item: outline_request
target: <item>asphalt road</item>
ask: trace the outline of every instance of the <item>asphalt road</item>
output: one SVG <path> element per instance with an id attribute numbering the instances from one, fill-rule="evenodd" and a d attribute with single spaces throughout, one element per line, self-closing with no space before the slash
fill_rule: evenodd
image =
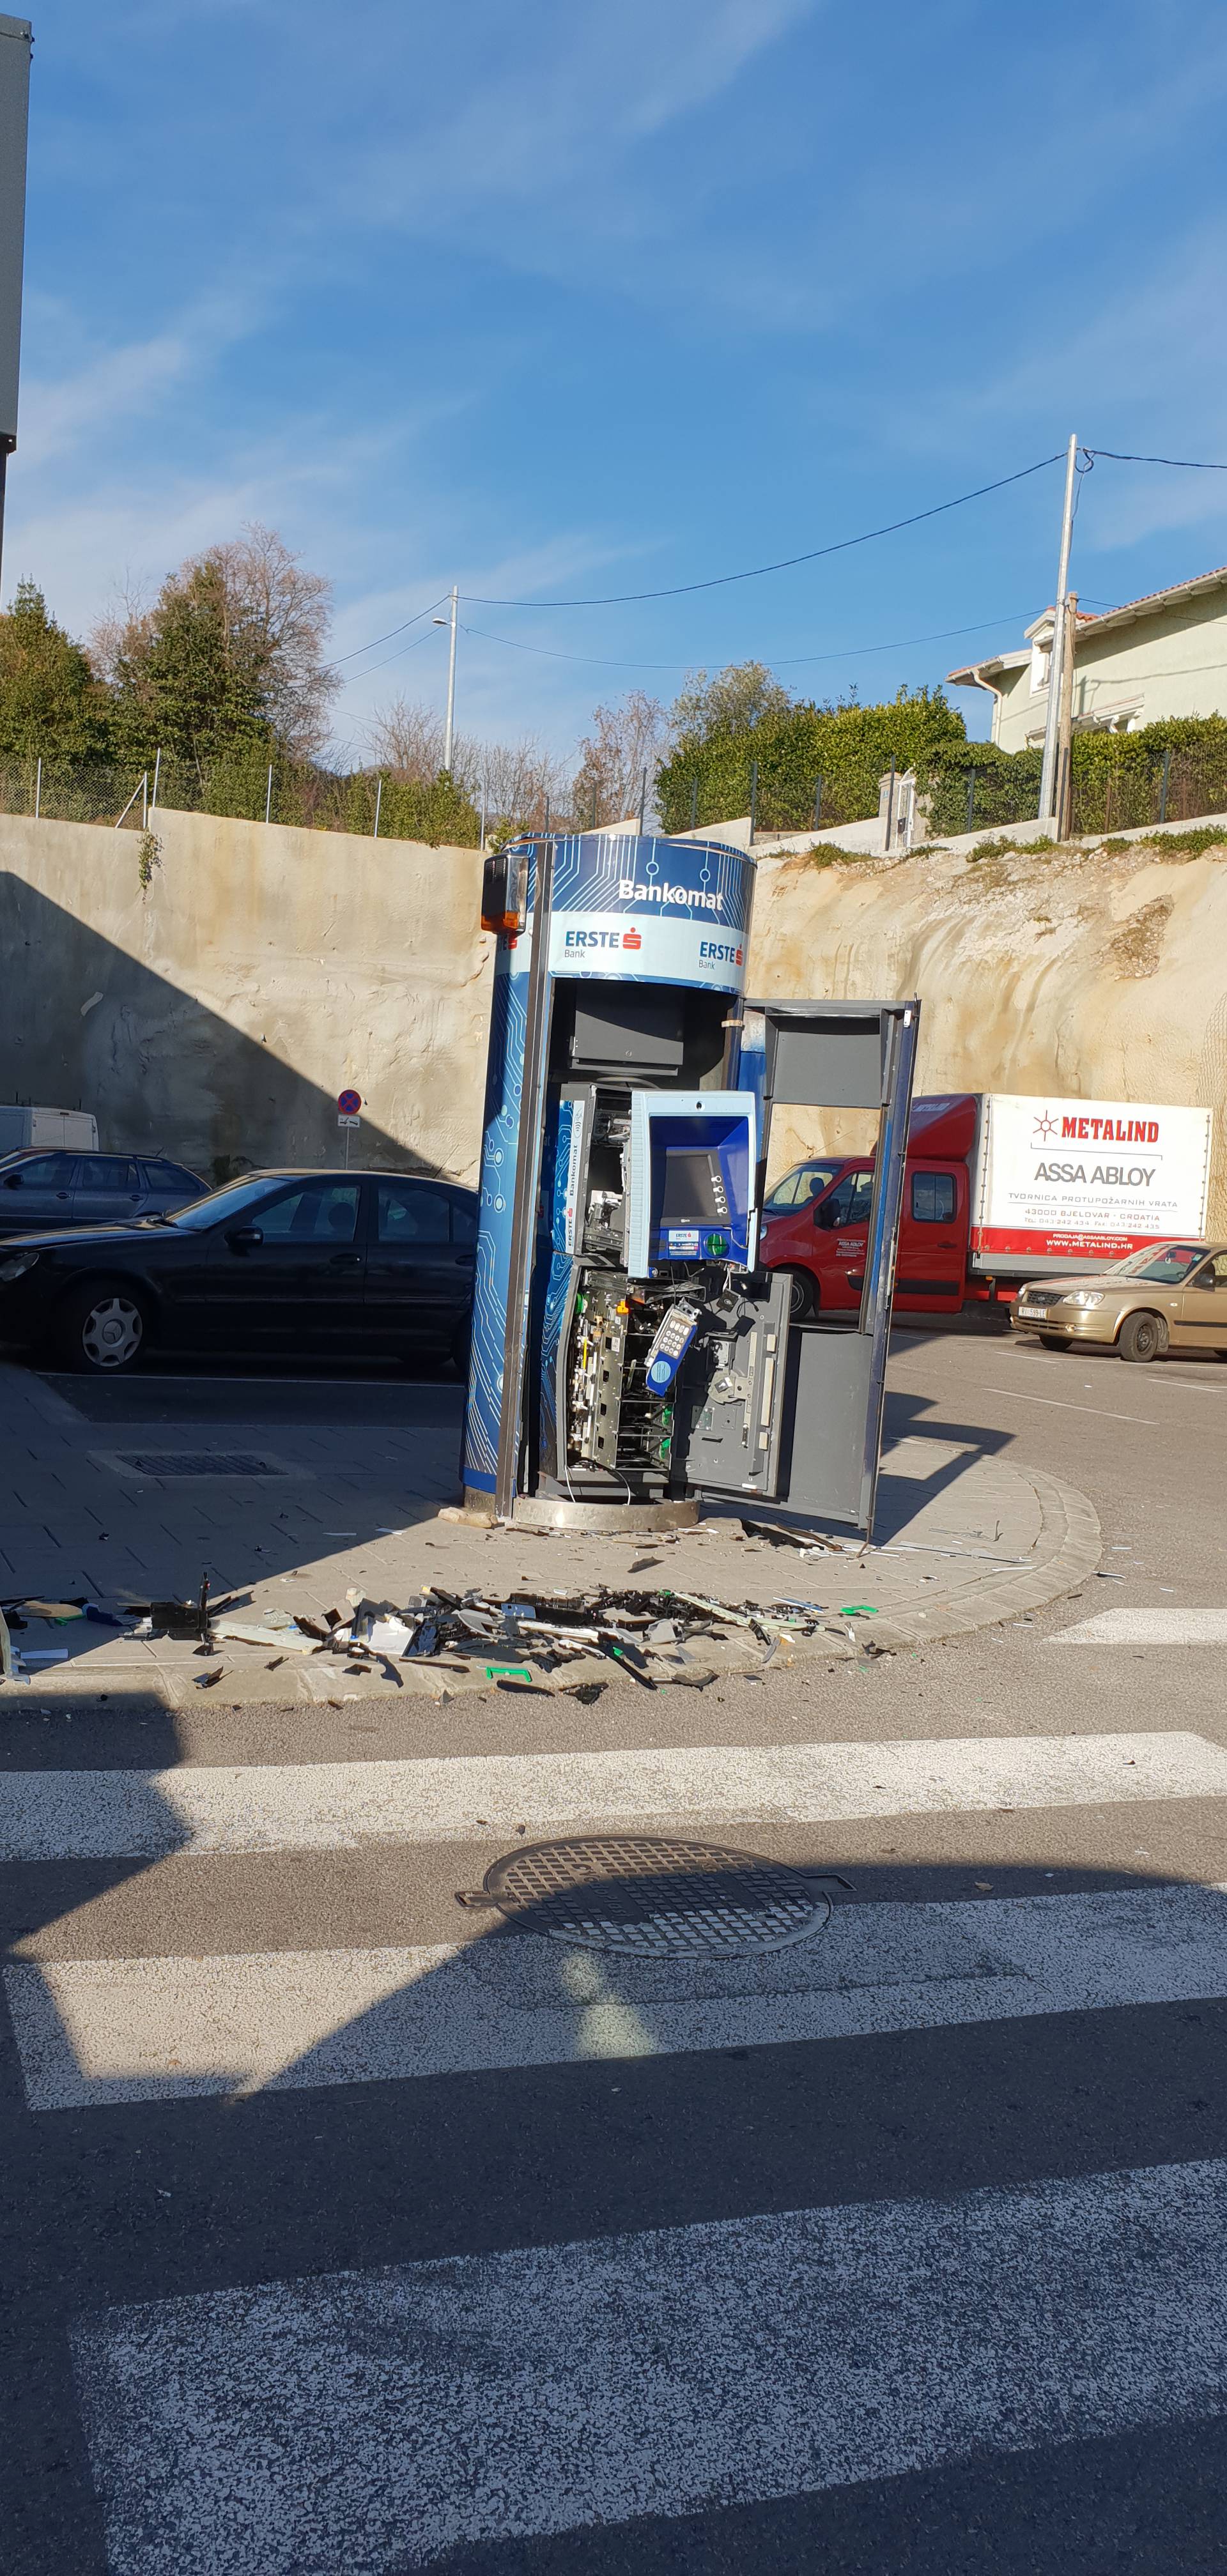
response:
<path id="1" fill-rule="evenodd" d="M 1226 1369 L 1207 1361 L 1132 1368 L 948 1332 L 898 1338 L 890 1372 L 894 1428 L 983 1429 L 1090 1493 L 1104 1525 L 1104 1574 L 1033 1620 L 912 1655 L 651 1701 L 615 1688 L 589 1708 L 530 1700 L 293 1711 L 162 1710 L 6 1716 L 3 1891 L 14 2033 L 0 2063 L 10 2423 L 5 2563 L 15 2576 L 406 2576 L 430 2566 L 477 2576 L 726 2576 L 821 2568 L 824 2576 L 1126 2576 L 1227 2568 L 1227 1899 L 1227 1725 L 1220 1644 L 1176 1642 L 1196 1611 L 1227 1610 Z M 502 1853 L 530 1842 L 543 1758 L 571 1785 L 579 1829 L 603 1760 L 659 1784 L 659 1832 L 706 1746 L 711 1839 L 806 1867 L 807 1937 L 779 1951 L 628 1958 L 456 1905 Z M 336 1419 L 335 1405 L 448 1406 L 454 1388 L 276 1383 L 172 1395 L 250 1421 Z M 153 1380 L 89 1391 L 97 1420 L 159 1420 Z M 475 1835 L 440 1822 L 460 1762 L 481 1810 Z M 1062 1640 L 1111 1614 L 1096 1643 Z"/>

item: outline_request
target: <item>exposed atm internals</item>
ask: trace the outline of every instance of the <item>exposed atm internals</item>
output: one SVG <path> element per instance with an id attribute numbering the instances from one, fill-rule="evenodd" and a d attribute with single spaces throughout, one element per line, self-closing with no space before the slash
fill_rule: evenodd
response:
<path id="1" fill-rule="evenodd" d="M 545 1301 L 542 1469 L 552 1484 L 578 1500 L 625 1492 L 640 1500 L 664 1493 L 673 1481 L 678 1403 L 691 1401 L 718 1372 L 733 1312 L 740 1312 L 754 1238 L 753 1196 L 757 1158 L 757 1105 L 753 1093 L 596 1083 L 564 1083 L 558 1100 L 551 1183 L 551 1291 Z"/>

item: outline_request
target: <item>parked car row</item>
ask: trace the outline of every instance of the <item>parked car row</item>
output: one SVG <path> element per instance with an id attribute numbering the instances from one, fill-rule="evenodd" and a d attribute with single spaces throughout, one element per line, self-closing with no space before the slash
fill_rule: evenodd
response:
<path id="1" fill-rule="evenodd" d="M 1046 1349 L 1058 1351 L 1087 1346 L 1114 1347 L 1124 1361 L 1150 1363 L 1168 1350 L 1203 1351 L 1227 1358 L 1227 1245 L 1188 1240 L 1150 1245 L 1096 1276 L 1061 1279 L 1046 1278 L 1022 1286 L 1011 1319 L 1016 1332 L 1034 1335 Z"/>
<path id="2" fill-rule="evenodd" d="M 0 1237 L 32 1230 L 118 1222 L 169 1212 L 204 1195 L 209 1184 L 181 1164 L 159 1157 L 34 1149 L 14 1152 L 0 1159 Z"/>
<path id="3" fill-rule="evenodd" d="M 29 1231 L 0 1241 L 0 1339 L 55 1358 L 63 1366 L 107 1375 L 134 1369 L 151 1350 L 199 1355 L 309 1352 L 318 1356 L 452 1359 L 459 1368 L 466 1364 L 477 1225 L 477 1194 L 452 1183 L 392 1173 L 286 1170 L 244 1177 L 171 1209 L 136 1216 L 122 1223 Z"/>

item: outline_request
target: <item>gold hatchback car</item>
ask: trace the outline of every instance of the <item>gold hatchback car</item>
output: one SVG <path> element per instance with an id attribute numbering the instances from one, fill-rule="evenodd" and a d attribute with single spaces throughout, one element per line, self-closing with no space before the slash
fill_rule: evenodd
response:
<path id="1" fill-rule="evenodd" d="M 1227 1358 L 1227 1245 L 1175 1241 L 1147 1247 L 1099 1274 L 1061 1280 L 1038 1280 L 1020 1289 L 1012 1314 L 1013 1330 L 1036 1336 L 1046 1349 L 1061 1350 L 1090 1345 L 1113 1345 L 1123 1360 L 1142 1363 L 1161 1357 L 1168 1349 L 1205 1350 Z"/>

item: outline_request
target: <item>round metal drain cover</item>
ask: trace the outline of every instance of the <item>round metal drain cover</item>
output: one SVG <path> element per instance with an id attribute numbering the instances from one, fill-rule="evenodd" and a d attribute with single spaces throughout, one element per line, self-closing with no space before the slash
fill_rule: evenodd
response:
<path id="1" fill-rule="evenodd" d="M 826 1925 L 831 1903 L 799 1870 L 754 1855 L 704 1843 L 629 1834 L 606 1834 L 568 1838 L 524 1847 L 499 1858 L 486 1874 L 481 1895 L 461 1900 L 496 1906 L 522 1929 L 580 1946 L 647 1958 L 728 1955 L 775 1950 L 806 1939 Z"/>

